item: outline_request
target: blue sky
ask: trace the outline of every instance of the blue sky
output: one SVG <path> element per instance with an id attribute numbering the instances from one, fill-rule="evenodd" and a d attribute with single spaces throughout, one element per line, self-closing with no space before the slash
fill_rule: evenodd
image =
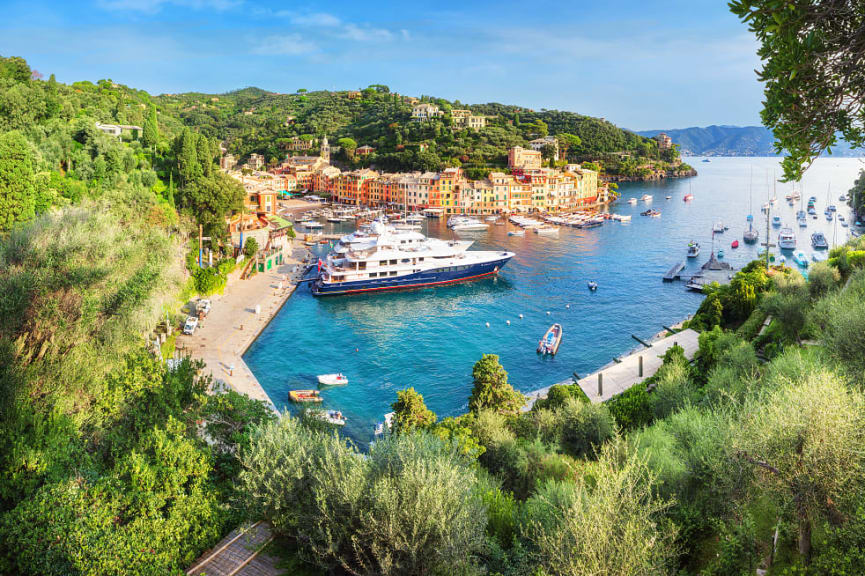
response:
<path id="1" fill-rule="evenodd" d="M 535 108 L 557 108 L 603 117 L 630 129 L 673 128 L 714 124 L 759 124 L 762 90 L 753 73 L 759 66 L 756 41 L 720 0 L 611 0 L 607 2 L 488 1 L 470 2 L 253 2 L 249 0 L 172 0 L 18 1 L 0 0 L 0 55 L 23 55 L 33 67 L 64 82 L 107 78 L 156 93 L 192 91 L 221 92 L 253 85 L 282 93 L 305 89 L 354 89 L 380 82 L 405 95 L 427 94 L 474 103 L 495 101 Z"/>

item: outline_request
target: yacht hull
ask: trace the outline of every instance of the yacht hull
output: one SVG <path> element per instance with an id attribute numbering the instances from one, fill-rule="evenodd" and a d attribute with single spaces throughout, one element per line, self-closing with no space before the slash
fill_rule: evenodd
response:
<path id="1" fill-rule="evenodd" d="M 397 277 L 377 278 L 343 282 L 330 282 L 326 283 L 319 279 L 312 284 L 312 293 L 316 296 L 343 295 L 398 290 L 409 290 L 474 280 L 495 274 L 509 261 L 512 256 L 508 256 L 486 262 L 463 265 L 448 266 L 426 270 Z"/>

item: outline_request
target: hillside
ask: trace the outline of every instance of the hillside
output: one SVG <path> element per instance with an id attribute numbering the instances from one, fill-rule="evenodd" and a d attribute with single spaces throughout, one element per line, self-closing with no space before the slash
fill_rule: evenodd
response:
<path id="1" fill-rule="evenodd" d="M 661 132 L 670 136 L 675 144 L 679 145 L 681 154 L 685 156 L 778 156 L 773 146 L 775 140 L 770 130 L 761 126 L 736 126 L 712 125 L 707 127 L 694 127 L 681 129 L 651 130 L 637 132 L 643 136 L 652 137 Z M 840 141 L 832 150 L 832 155 L 843 157 L 857 157 L 862 155 L 862 151 L 855 151 L 847 142 Z"/>
<path id="2" fill-rule="evenodd" d="M 347 137 L 354 146 L 370 145 L 376 151 L 366 159 L 353 158 L 355 165 L 371 165 L 388 171 L 437 170 L 449 166 L 461 166 L 471 175 L 483 175 L 490 170 L 506 167 L 508 147 L 527 146 L 530 140 L 549 135 L 557 136 L 564 157 L 577 161 L 602 161 L 608 170 L 615 173 L 620 167 L 618 153 L 624 152 L 636 158 L 671 162 L 676 160 L 674 155 L 659 155 L 654 141 L 618 127 L 604 120 L 570 112 L 550 110 L 535 111 L 497 103 L 466 105 L 459 102 L 424 96 L 419 100 L 436 104 L 444 113 L 442 118 L 421 122 L 412 122 L 411 113 L 414 99 L 393 93 L 385 86 L 373 85 L 361 91 L 324 91 L 275 94 L 254 87 L 219 95 L 193 93 L 159 96 L 155 100 L 162 113 L 174 117 L 210 137 L 223 139 L 230 152 L 243 159 L 255 152 L 274 162 L 284 157 L 289 150 L 292 138 L 314 140 L 326 135 L 333 145 Z M 465 128 L 453 129 L 452 109 L 469 109 L 472 114 L 487 116 L 487 127 L 476 132 Z"/>

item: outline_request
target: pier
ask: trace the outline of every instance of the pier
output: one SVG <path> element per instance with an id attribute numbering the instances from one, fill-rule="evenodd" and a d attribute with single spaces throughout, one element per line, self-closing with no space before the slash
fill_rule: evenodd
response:
<path id="1" fill-rule="evenodd" d="M 306 267 L 303 261 L 309 257 L 309 251 L 295 243 L 290 257 L 286 258 L 285 263 L 270 271 L 258 273 L 243 281 L 233 273 L 222 295 L 211 296 L 213 304 L 211 312 L 203 319 L 194 335 L 178 335 L 177 344 L 180 351 L 205 362 L 204 373 L 212 375 L 215 390 L 227 386 L 239 393 L 264 402 L 278 415 L 277 407 L 261 386 L 257 379 L 242 358 L 246 350 L 275 316 L 296 287 Z"/>
<path id="2" fill-rule="evenodd" d="M 662 364 L 662 358 L 666 351 L 674 345 L 681 345 L 688 360 L 692 359 L 699 348 L 698 333 L 690 328 L 648 343 L 648 348 L 640 349 L 581 379 L 572 379 L 557 383 L 560 385 L 568 385 L 577 383 L 592 403 L 604 402 L 622 393 L 655 374 Z M 527 394 L 528 400 L 522 411 L 528 411 L 539 398 L 546 398 L 551 386 Z"/>
<path id="3" fill-rule="evenodd" d="M 685 259 L 673 265 L 663 276 L 663 281 L 667 282 L 671 282 L 680 278 L 681 272 L 685 267 L 686 263 Z"/>

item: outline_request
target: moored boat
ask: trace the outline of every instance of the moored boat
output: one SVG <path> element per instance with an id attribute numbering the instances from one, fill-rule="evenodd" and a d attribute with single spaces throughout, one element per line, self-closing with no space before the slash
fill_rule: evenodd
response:
<path id="1" fill-rule="evenodd" d="M 811 235 L 811 239 L 812 247 L 816 249 L 828 249 L 829 247 L 827 240 L 822 232 L 817 231 Z"/>
<path id="2" fill-rule="evenodd" d="M 809 262 L 804 252 L 799 251 L 793 256 L 794 260 L 800 267 L 807 268 L 809 264 Z"/>
<path id="3" fill-rule="evenodd" d="M 695 258 L 699 255 L 700 251 L 700 247 L 699 243 L 692 241 L 688 243 L 687 252 L 687 258 Z"/>
<path id="4" fill-rule="evenodd" d="M 322 402 L 319 391 L 315 390 L 293 390 L 289 392 L 289 398 L 294 402 L 299 403 L 303 403 L 307 402 L 314 403 Z"/>
<path id="5" fill-rule="evenodd" d="M 590 291 L 596 291 L 598 287 L 598 283 L 597 282 L 592 280 L 593 281 L 588 281 L 587 285 Z"/>
<path id="6" fill-rule="evenodd" d="M 791 228 L 786 227 L 781 229 L 779 233 L 778 240 L 778 247 L 782 250 L 794 250 L 796 247 L 796 237 Z"/>
<path id="7" fill-rule="evenodd" d="M 517 230 L 514 230 L 508 231 L 508 236 L 516 236 L 520 237 L 525 236 L 525 230 L 521 229 Z"/>
<path id="8" fill-rule="evenodd" d="M 688 193 L 683 197 L 683 201 L 687 202 L 693 200 L 693 194 L 689 193 Z"/>
<path id="9" fill-rule="evenodd" d="M 653 200 L 653 196 L 648 194 L 643 194 L 645 195 L 641 196 L 640 200 L 645 202 L 649 202 Z"/>
<path id="10" fill-rule="evenodd" d="M 320 385 L 345 385 L 349 383 L 348 378 L 341 373 L 336 373 L 334 374 L 328 374 L 318 375 L 317 378 Z"/>
<path id="11" fill-rule="evenodd" d="M 537 348 L 537 352 L 544 355 L 548 354 L 553 356 L 557 353 L 563 334 L 563 330 L 561 324 L 556 323 L 551 326 L 540 341 Z"/>
<path id="12" fill-rule="evenodd" d="M 319 265 L 318 276 L 311 284 L 312 293 L 317 296 L 349 294 L 429 287 L 466 281 L 496 274 L 515 254 L 505 251 L 469 251 L 472 241 L 451 241 L 429 238 L 416 231 L 399 231 L 381 221 L 376 222 L 340 239 L 331 253 Z"/>
<path id="13" fill-rule="evenodd" d="M 739 246 L 739 241 L 737 240 L 733 240 L 731 243 L 731 248 L 733 249 L 737 249 Z"/>

